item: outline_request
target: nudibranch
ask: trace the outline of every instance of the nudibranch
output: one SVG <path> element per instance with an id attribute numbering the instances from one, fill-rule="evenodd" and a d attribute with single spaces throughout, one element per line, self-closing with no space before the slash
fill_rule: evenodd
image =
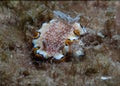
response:
<path id="1" fill-rule="evenodd" d="M 84 34 L 86 31 L 86 29 L 80 25 L 81 24 L 77 21 L 80 19 L 79 16 L 75 17 L 76 18 L 71 18 L 70 16 L 65 14 L 65 13 L 58 11 L 54 11 L 54 15 L 57 17 L 51 20 L 47 23 L 43 23 L 41 28 L 35 32 L 34 36 L 33 37 L 32 44 L 33 42 L 33 52 L 35 56 L 35 58 L 37 58 L 41 60 L 46 60 L 62 62 L 67 60 L 65 59 L 70 57 L 67 57 L 67 53 L 68 55 L 69 53 L 76 57 L 78 57 L 84 55 L 83 49 L 81 49 L 82 42 L 80 40 L 80 35 Z"/>

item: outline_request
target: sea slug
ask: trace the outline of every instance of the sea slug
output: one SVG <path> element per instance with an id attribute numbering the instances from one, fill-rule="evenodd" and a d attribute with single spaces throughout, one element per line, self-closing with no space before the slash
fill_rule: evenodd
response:
<path id="1" fill-rule="evenodd" d="M 36 31 L 33 37 L 32 44 L 33 42 L 33 50 L 34 56 L 42 61 L 43 60 L 49 60 L 53 62 L 56 61 L 61 62 L 66 61 L 66 58 L 70 58 L 66 56 L 69 54 L 71 54 L 75 57 L 78 57 L 84 55 L 83 49 L 80 47 L 82 43 L 80 40 L 80 35 L 86 33 L 86 29 L 80 25 L 81 24 L 77 21 L 80 19 L 79 16 L 73 18 L 66 14 L 60 11 L 55 11 L 53 12 L 56 17 L 47 23 L 43 23 L 41 28 Z"/>

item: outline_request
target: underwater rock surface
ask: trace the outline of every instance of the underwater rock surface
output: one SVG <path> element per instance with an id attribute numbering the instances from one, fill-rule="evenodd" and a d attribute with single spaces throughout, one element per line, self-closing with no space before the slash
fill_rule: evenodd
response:
<path id="1" fill-rule="evenodd" d="M 0 86 L 119 86 L 120 84 L 120 14 L 120 1 L 99 1 L 101 0 L 93 1 L 54 1 L 23 1 L 21 0 L 17 1 L 8 0 L 0 2 Z M 32 49 L 35 46 L 31 46 L 32 40 L 33 40 L 32 35 L 36 29 L 38 32 L 40 28 L 42 28 L 43 23 L 49 24 L 52 19 L 59 20 L 58 24 L 61 22 L 65 21 L 70 24 L 79 23 L 87 30 L 87 34 L 81 35 L 78 40 L 72 42 L 71 49 L 72 55 L 67 54 L 66 56 L 71 57 L 71 61 L 65 62 L 60 62 L 59 64 L 53 63 L 43 62 L 33 59 L 33 55 L 31 55 Z M 53 15 L 53 10 L 60 10 L 65 14 L 69 14 L 73 21 L 73 22 L 69 22 L 67 18 L 61 18 Z M 79 55 L 83 49 L 84 55 L 78 60 L 72 58 L 76 57 L 79 58 Z M 78 14 L 77 19 L 79 19 L 79 13 L 80 15 L 80 20 L 74 21 L 74 20 Z M 70 40 L 65 41 L 67 44 L 71 43 Z M 69 50 L 67 46 L 63 51 Z M 53 52 L 54 57 L 59 59 Z M 40 38 L 37 33 L 35 37 Z M 62 53 L 58 48 L 58 52 Z M 47 54 L 49 50 L 47 47 Z M 62 54 L 64 55 L 67 53 L 65 52 Z M 69 24 L 65 24 L 66 27 Z M 110 79 L 104 79 L 110 77 Z M 77 52 L 74 54 L 75 51 L 79 51 Z M 59 48 L 62 49 L 63 47 Z M 48 54 L 51 55 L 53 54 Z"/>

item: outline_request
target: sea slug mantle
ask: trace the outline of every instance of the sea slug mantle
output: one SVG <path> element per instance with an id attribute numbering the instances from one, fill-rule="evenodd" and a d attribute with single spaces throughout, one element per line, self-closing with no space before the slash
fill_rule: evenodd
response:
<path id="1" fill-rule="evenodd" d="M 78 21 L 80 19 L 79 16 L 75 17 L 76 18 L 71 18 L 70 16 L 63 13 L 59 11 L 54 11 L 54 14 L 57 18 L 52 19 L 52 20 L 47 23 L 43 23 L 41 28 L 36 31 L 33 37 L 33 42 L 32 40 L 33 46 L 33 52 L 36 58 L 39 58 L 41 60 L 48 60 L 48 59 L 52 61 L 57 61 L 62 62 L 66 60 L 67 57 L 68 59 L 67 54 L 69 53 L 73 54 L 76 57 L 80 57 L 78 56 L 84 55 L 83 50 L 84 49 L 74 47 L 72 46 L 76 44 L 76 46 L 77 46 L 81 45 L 80 36 L 81 35 L 85 33 L 86 33 L 86 29 L 82 27 Z"/>

